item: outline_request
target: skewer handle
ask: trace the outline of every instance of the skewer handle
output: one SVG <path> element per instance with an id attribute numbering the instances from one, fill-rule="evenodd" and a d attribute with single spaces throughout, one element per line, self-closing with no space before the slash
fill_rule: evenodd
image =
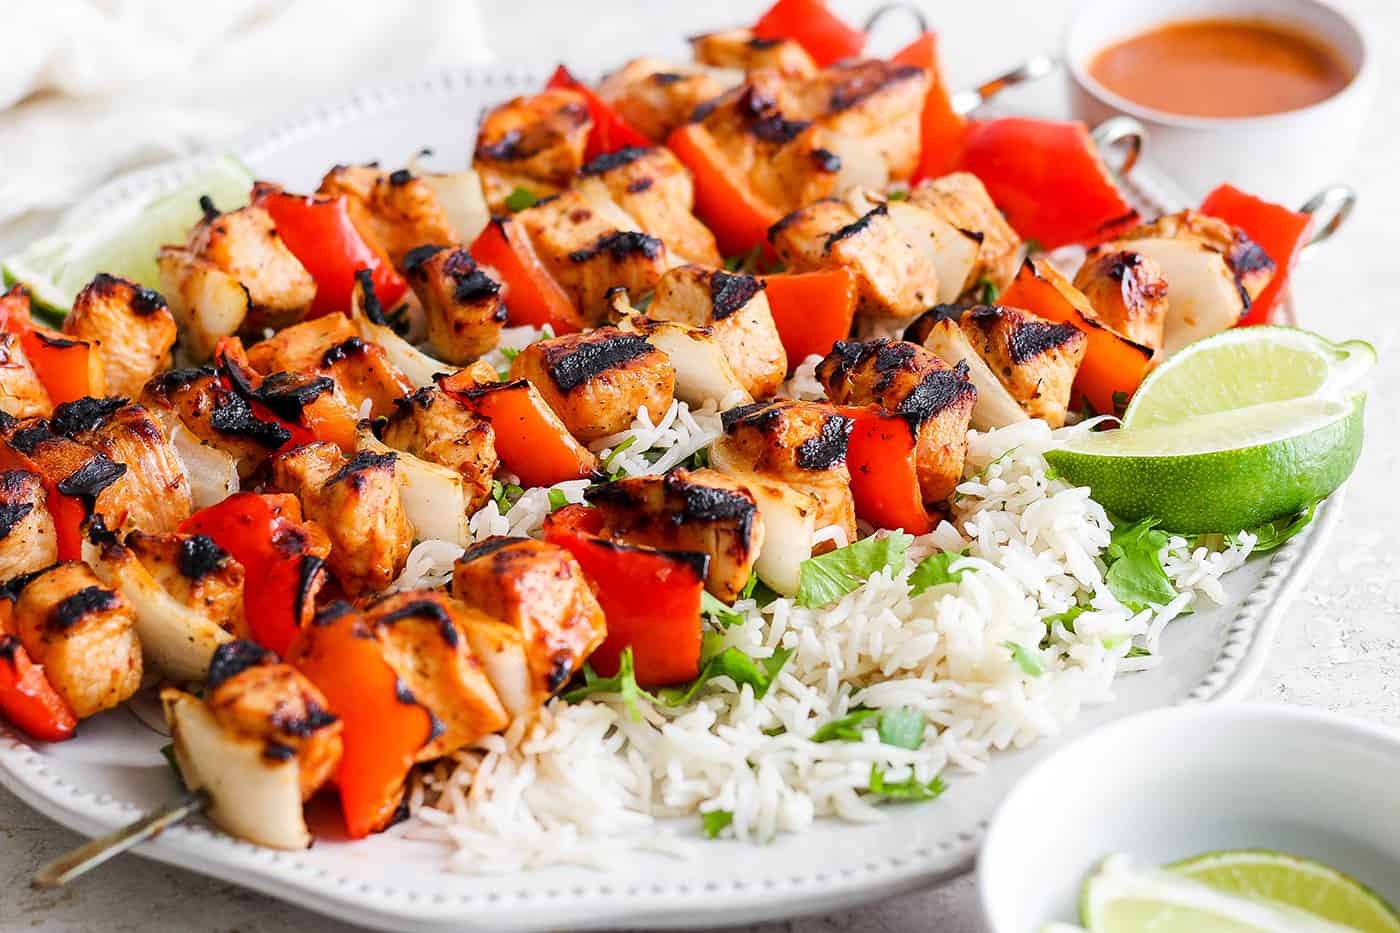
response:
<path id="1" fill-rule="evenodd" d="M 965 116 L 1005 89 L 1017 85 L 1036 81 L 1050 74 L 1056 67 L 1056 62 L 1052 57 L 1045 55 L 1035 55 L 1013 69 L 997 76 L 973 89 L 960 91 L 952 95 L 950 102 L 953 110 L 959 114 Z"/>
<path id="2" fill-rule="evenodd" d="M 160 809 L 124 827 L 90 841 L 42 866 L 32 878 L 31 885 L 41 888 L 54 888 L 62 886 L 115 857 L 156 836 L 165 829 L 202 810 L 208 805 L 209 797 L 203 790 L 186 793 Z"/>

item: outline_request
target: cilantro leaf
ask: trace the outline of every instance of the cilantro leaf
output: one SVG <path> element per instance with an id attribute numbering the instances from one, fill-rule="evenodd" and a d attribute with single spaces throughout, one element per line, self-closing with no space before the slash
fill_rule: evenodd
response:
<path id="1" fill-rule="evenodd" d="M 910 192 L 905 189 L 897 189 L 887 192 L 886 197 L 887 201 L 903 201 L 908 200 Z"/>
<path id="2" fill-rule="evenodd" d="M 614 473 L 610 470 L 615 459 L 634 444 L 637 439 L 637 435 L 631 435 L 620 442 L 616 447 L 611 450 L 601 463 L 602 470 L 609 475 L 610 480 L 615 480 L 621 477 L 621 471 Z"/>
<path id="3" fill-rule="evenodd" d="M 1296 535 L 1312 521 L 1317 507 L 1321 500 L 1314 500 L 1305 510 L 1293 516 L 1280 519 L 1246 530 L 1257 538 L 1251 553 L 1266 553 L 1274 550 Z M 1239 534 L 1233 534 L 1226 537 L 1230 544 L 1237 545 L 1239 540 Z"/>
<path id="4" fill-rule="evenodd" d="M 566 495 L 562 490 L 556 489 L 548 489 L 547 496 L 551 512 L 559 510 L 569 504 Z"/>
<path id="5" fill-rule="evenodd" d="M 809 740 L 816 743 L 823 743 L 831 741 L 861 741 L 864 724 L 882 715 L 882 711 L 877 709 L 857 708 L 848 715 L 839 719 L 831 720 L 816 730 Z"/>
<path id="6" fill-rule="evenodd" d="M 986 305 L 993 304 L 999 296 L 1000 290 L 996 284 L 991 280 L 987 278 L 982 278 L 976 285 L 980 303 Z"/>
<path id="7" fill-rule="evenodd" d="M 503 514 L 509 511 L 524 492 L 522 487 L 514 483 L 506 484 L 493 480 L 491 496 L 496 503 L 499 512 Z"/>
<path id="8" fill-rule="evenodd" d="M 759 579 L 756 572 L 751 572 L 749 579 L 741 593 L 741 598 L 753 598 L 759 608 L 765 607 L 781 596 L 774 591 Z"/>
<path id="9" fill-rule="evenodd" d="M 899 707 L 885 710 L 881 717 L 878 732 L 881 742 L 888 745 L 913 750 L 920 748 L 923 743 L 926 723 L 923 713 L 911 707 Z"/>
<path id="10" fill-rule="evenodd" d="M 940 776 L 936 776 L 926 784 L 920 782 L 912 775 L 904 781 L 893 783 L 886 782 L 883 770 L 876 764 L 872 764 L 868 788 L 868 792 L 896 802 L 911 802 L 931 800 L 940 796 L 946 789 L 946 785 Z"/>
<path id="11" fill-rule="evenodd" d="M 898 532 L 880 537 L 872 536 L 820 556 L 801 561 L 799 589 L 796 599 L 798 604 L 807 608 L 820 608 L 855 590 L 872 575 L 882 569 L 897 570 L 903 566 L 906 549 L 914 537 L 906 533 Z"/>
<path id="12" fill-rule="evenodd" d="M 1047 617 L 1043 620 L 1046 626 L 1048 633 L 1056 622 L 1060 623 L 1069 634 L 1075 634 L 1075 620 L 1087 610 L 1082 606 L 1075 606 L 1062 613 Z"/>
<path id="13" fill-rule="evenodd" d="M 526 188 L 517 186 L 507 196 L 504 202 L 506 207 L 513 213 L 521 211 L 534 205 L 538 199 L 536 195 Z"/>
<path id="14" fill-rule="evenodd" d="M 732 824 L 734 816 L 733 811 L 721 810 L 715 810 L 700 813 L 703 833 L 710 839 L 716 839 L 724 829 Z"/>
<path id="15" fill-rule="evenodd" d="M 919 563 L 909 577 L 910 594 L 916 596 L 936 585 L 960 581 L 965 571 L 961 570 L 951 570 L 950 565 L 965 556 L 967 552 L 944 551 L 937 554 L 931 555 Z"/>
<path id="16" fill-rule="evenodd" d="M 709 658 L 704 664 L 698 677 L 688 685 L 663 689 L 659 693 L 658 700 L 666 706 L 681 706 L 690 703 L 700 691 L 702 687 L 715 677 L 728 676 L 738 687 L 747 684 L 752 688 L 755 699 L 762 699 L 775 681 L 779 672 L 793 652 L 793 649 L 779 648 L 768 659 L 756 660 L 737 648 L 731 646 Z"/>
<path id="17" fill-rule="evenodd" d="M 633 722 L 640 721 L 641 713 L 637 703 L 638 699 L 657 700 L 654 696 L 640 688 L 636 682 L 632 650 L 630 646 L 620 652 L 618 674 L 608 678 L 602 678 L 595 673 L 589 664 L 585 663 L 583 670 L 585 684 L 563 693 L 562 698 L 570 704 L 578 703 L 597 694 L 615 694 L 621 697 L 628 709 Z"/>
<path id="18" fill-rule="evenodd" d="M 1013 659 L 1023 672 L 1029 676 L 1037 677 L 1044 673 L 1043 661 L 1038 654 L 1017 643 L 1005 640 L 1001 645 L 1009 650 Z"/>
<path id="19" fill-rule="evenodd" d="M 1125 657 L 1129 658 L 1151 656 L 1151 652 L 1140 646 L 1135 645 L 1130 648 Z"/>
<path id="20" fill-rule="evenodd" d="M 519 355 L 520 351 L 519 349 L 508 347 L 502 347 L 498 350 L 507 361 L 512 361 Z"/>
<path id="21" fill-rule="evenodd" d="M 710 456 L 708 447 L 702 447 L 690 455 L 686 462 L 687 468 L 693 470 L 703 469 L 709 467 Z"/>
<path id="22" fill-rule="evenodd" d="M 722 627 L 729 627 L 743 623 L 745 616 L 706 591 L 702 591 L 701 602 L 702 613 L 710 618 L 713 623 Z"/>
<path id="23" fill-rule="evenodd" d="M 1128 525 L 1115 525 L 1105 557 L 1109 564 L 1105 579 L 1108 589 L 1123 604 L 1134 611 L 1140 611 L 1152 605 L 1163 605 L 1175 597 L 1177 593 L 1161 564 L 1159 554 L 1167 542 L 1167 534 L 1155 528 L 1158 519 L 1148 518 Z"/>

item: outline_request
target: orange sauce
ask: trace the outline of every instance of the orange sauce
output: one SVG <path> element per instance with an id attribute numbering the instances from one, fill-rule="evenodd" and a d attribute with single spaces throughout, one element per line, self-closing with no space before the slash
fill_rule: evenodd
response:
<path id="1" fill-rule="evenodd" d="M 1341 91 L 1354 76 L 1337 51 L 1313 37 L 1281 25 L 1258 20 L 1236 19 L 1202 19 L 1171 22 L 1103 48 L 1089 63 L 1088 72 L 1103 86 L 1120 96 L 1156 110 L 1185 115 L 1213 117 L 1239 117 L 1279 113 L 1315 104 Z"/>

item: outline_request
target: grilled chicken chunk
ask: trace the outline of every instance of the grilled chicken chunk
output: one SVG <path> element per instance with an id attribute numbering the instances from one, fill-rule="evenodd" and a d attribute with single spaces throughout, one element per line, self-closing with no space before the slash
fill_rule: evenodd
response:
<path id="1" fill-rule="evenodd" d="M 308 518 L 326 530 L 332 545 L 327 564 L 347 593 L 354 595 L 382 590 L 401 572 L 413 543 L 414 529 L 407 520 L 395 476 L 395 455 L 360 452 L 348 460 L 333 443 L 317 442 L 281 454 L 272 461 L 272 482 L 276 488 L 297 495 Z"/>
<path id="2" fill-rule="evenodd" d="M 613 203 L 606 191 L 593 185 L 570 190 L 519 212 L 515 218 L 526 230 L 539 257 L 588 322 L 601 322 L 608 309 L 607 293 L 618 285 L 637 295 L 649 291 L 671 263 L 665 244 L 658 238 L 641 231 L 635 219 Z"/>
<path id="3" fill-rule="evenodd" d="M 47 417 L 52 411 L 52 400 L 25 353 L 19 335 L 6 331 L 0 333 L 0 412 L 16 418 Z"/>
<path id="4" fill-rule="evenodd" d="M 370 404 L 370 416 L 379 417 L 391 413 L 395 401 L 413 391 L 413 384 L 387 359 L 384 349 L 377 344 L 364 340 L 348 317 L 336 312 L 286 328 L 248 348 L 247 357 L 253 368 L 266 375 L 280 372 L 325 375 L 333 379 L 354 411 L 360 411 L 367 400 Z"/>
<path id="5" fill-rule="evenodd" d="M 968 232 L 978 241 L 977 261 L 965 284 L 964 292 L 977 288 L 982 281 L 991 282 L 999 292 L 1008 288 L 1019 267 L 1021 240 L 992 201 L 981 181 L 974 174 L 957 172 L 939 178 L 926 180 L 910 189 L 908 203 L 930 210 L 957 229 Z"/>
<path id="6" fill-rule="evenodd" d="M 770 229 L 769 238 L 781 259 L 790 270 L 799 272 L 844 266 L 854 274 L 860 292 L 858 311 L 869 316 L 907 318 L 936 303 L 939 294 L 937 270 L 926 251 L 912 244 L 890 215 L 889 205 L 881 203 L 860 215 L 845 200 L 823 199 L 787 215 Z"/>
<path id="7" fill-rule="evenodd" d="M 580 92 L 567 89 L 550 89 L 531 97 L 518 97 L 496 107 L 485 115 L 478 130 L 473 164 L 480 175 L 487 202 L 493 213 L 506 213 L 505 200 L 516 187 L 523 187 L 540 197 L 554 194 L 566 188 L 584 161 L 584 152 L 593 124 L 585 98 Z"/>
<path id="8" fill-rule="evenodd" d="M 12 616 L 18 638 L 35 663 L 43 665 L 48 680 L 79 720 L 115 706 L 132 696 L 139 687 L 143 670 L 141 650 L 134 628 L 134 612 L 120 593 L 104 587 L 89 567 L 79 561 L 59 563 L 30 577 L 21 577 L 8 585 L 12 593 L 17 592 Z"/>
<path id="9" fill-rule="evenodd" d="M 97 346 L 100 350 L 106 390 L 113 395 L 135 397 L 157 370 L 167 367 L 177 334 L 175 321 L 163 297 L 154 291 L 121 278 L 100 273 L 78 295 L 62 326 L 65 334 Z"/>
<path id="10" fill-rule="evenodd" d="M 155 533 L 170 532 L 193 511 L 190 483 L 184 463 L 170 442 L 160 422 L 142 405 L 125 403 L 125 399 L 111 397 L 104 399 L 85 398 L 58 406 L 51 421 L 54 430 L 95 450 L 112 462 L 126 466 L 125 473 L 115 479 L 105 493 L 104 521 L 111 530 L 137 528 Z"/>
<path id="11" fill-rule="evenodd" d="M 351 220 L 367 241 L 382 248 L 396 267 L 403 269 L 407 253 L 421 245 L 456 246 L 461 243 L 430 184 L 405 169 L 386 173 L 373 166 L 341 166 L 335 167 L 323 177 L 317 194 L 346 197 Z"/>
<path id="12" fill-rule="evenodd" d="M 906 179 L 914 172 L 919 156 L 921 118 L 931 76 L 922 68 L 876 59 L 854 59 L 835 63 L 809 78 L 784 82 L 780 99 L 781 110 L 790 118 L 812 120 L 842 140 L 847 140 L 877 154 L 890 179 Z M 841 145 L 838 154 L 850 147 Z"/>
<path id="13" fill-rule="evenodd" d="M 1087 347 L 1087 337 L 1072 325 L 1052 323 L 1020 309 L 1001 307 L 975 307 L 960 318 L 961 327 L 976 351 L 1031 418 L 1041 418 L 1053 427 L 1063 426 L 1072 384 Z"/>
<path id="14" fill-rule="evenodd" d="M 199 614 L 231 634 L 240 636 L 246 627 L 243 610 L 245 575 L 243 566 L 208 536 L 174 533 L 156 534 L 134 531 L 126 535 L 125 546 L 166 593 L 182 605 Z"/>
<path id="15" fill-rule="evenodd" d="M 50 566 L 57 561 L 57 541 L 54 520 L 47 506 L 47 497 L 41 479 L 37 474 L 22 470 L 7 470 L 0 473 L 0 580 L 6 580 Z"/>
<path id="16" fill-rule="evenodd" d="M 252 299 L 248 290 L 237 278 L 182 246 L 162 246 L 157 255 L 162 290 L 169 302 L 169 308 L 178 325 L 182 354 L 197 362 L 207 361 L 213 354 L 220 340 L 239 332 L 249 317 Z"/>
<path id="17" fill-rule="evenodd" d="M 141 403 L 158 417 L 178 419 L 179 424 L 201 442 L 232 457 L 241 478 L 249 476 L 276 451 L 288 442 L 291 436 L 284 426 L 256 418 L 247 400 L 224 385 L 212 367 L 168 370 L 154 377 L 147 385 L 141 396 Z"/>
<path id="18" fill-rule="evenodd" d="M 583 167 L 577 187 L 588 196 L 594 196 L 591 188 L 601 185 L 614 203 L 636 221 L 640 229 L 664 242 L 669 252 L 687 261 L 717 266 L 723 262 L 713 235 L 694 215 L 694 184 L 689 170 L 666 148 L 626 147 L 617 151 L 598 156 Z"/>
<path id="19" fill-rule="evenodd" d="M 827 391 L 828 398 L 837 404 L 874 405 L 905 417 L 916 432 L 916 463 L 921 493 L 926 503 L 939 503 L 949 498 L 962 478 L 967 446 L 967 432 L 978 392 L 968 380 L 966 367 L 955 368 L 916 344 L 882 338 L 863 342 L 838 342 L 817 368 L 816 375 Z"/>
<path id="20" fill-rule="evenodd" d="M 173 254 L 168 264 L 171 272 L 178 275 L 189 275 L 203 262 L 228 275 L 241 286 L 247 297 L 247 317 L 241 326 L 256 333 L 267 327 L 279 327 L 303 319 L 315 295 L 316 285 L 311 276 L 281 239 L 268 212 L 257 203 L 222 215 L 206 200 L 205 216 L 193 230 L 183 252 Z M 190 290 L 181 278 L 168 279 L 163 271 L 163 288 L 166 293 L 186 293 Z"/>
<path id="21" fill-rule="evenodd" d="M 1220 253 L 1251 302 L 1255 300 L 1272 279 L 1275 269 L 1275 261 L 1242 230 L 1223 220 L 1189 209 L 1166 215 L 1131 230 L 1120 239 L 1126 240 L 1181 239 L 1196 241 Z"/>
<path id="22" fill-rule="evenodd" d="M 699 551 L 710 556 L 707 589 L 720 600 L 733 603 L 747 583 L 764 540 L 764 527 L 753 495 L 740 482 L 711 469 L 691 471 L 679 467 L 666 474 L 626 478 L 600 487 L 588 500 L 604 514 L 603 534 L 623 542 L 673 550 Z"/>
<path id="23" fill-rule="evenodd" d="M 695 327 L 710 327 L 741 384 L 756 400 L 774 395 L 786 377 L 788 360 L 764 292 L 764 282 L 753 276 L 729 273 L 696 265 L 687 265 L 668 271 L 658 283 L 655 296 L 646 316 L 659 320 L 677 321 Z"/>
<path id="24" fill-rule="evenodd" d="M 468 251 L 429 245 L 409 250 L 404 259 L 405 275 L 424 310 L 428 339 L 438 357 L 454 364 L 466 364 L 494 348 L 507 318 L 506 308 L 500 297 L 501 284 L 478 268 Z"/>
<path id="25" fill-rule="evenodd" d="M 667 356 L 638 335 L 625 333 L 608 325 L 583 334 L 571 334 L 530 344 L 513 360 L 510 372 L 511 379 L 525 379 L 532 383 L 574 436 L 586 443 L 627 429 L 643 406 L 654 420 L 666 412 L 673 401 L 675 372 Z"/>
<path id="26" fill-rule="evenodd" d="M 418 752 L 417 761 L 432 761 L 505 727 L 510 720 L 489 674 L 509 656 L 518 674 L 521 653 L 517 648 L 493 645 L 486 655 L 478 648 L 516 633 L 509 626 L 474 609 L 470 609 L 438 591 L 416 590 L 386 595 L 365 608 L 365 621 L 402 683 L 405 693 L 421 704 L 433 715 L 436 725 L 434 737 Z"/>
<path id="27" fill-rule="evenodd" d="M 711 457 L 717 468 L 732 475 L 740 471 L 778 480 L 814 497 L 818 505 L 813 524 L 817 532 L 833 526 L 840 528 L 848 543 L 856 539 L 854 504 L 850 487 L 850 475 L 846 462 L 847 442 L 853 423 L 828 404 L 778 399 L 727 410 L 722 417 L 724 433 L 712 446 Z"/>
<path id="28" fill-rule="evenodd" d="M 56 433 L 50 423 L 37 419 L 28 419 L 8 426 L 5 431 L 5 442 L 33 463 L 47 486 L 52 485 L 65 495 L 78 497 L 88 514 L 102 517 L 112 527 L 118 526 L 116 519 L 126 514 L 137 504 L 132 501 L 131 490 L 115 486 L 128 470 L 125 464 L 115 462 L 93 448 Z"/>
<path id="29" fill-rule="evenodd" d="M 1162 349 L 1169 302 L 1168 284 L 1160 266 L 1148 256 L 1132 250 L 1130 241 L 1124 249 L 1110 245 L 1091 249 L 1075 276 L 1073 284 L 1089 301 L 1100 320 L 1112 330 L 1156 351 Z"/>
<path id="30" fill-rule="evenodd" d="M 494 473 L 499 463 L 495 448 L 494 431 L 489 421 L 478 417 L 456 398 L 436 387 L 421 388 L 397 403 L 385 426 L 382 439 L 389 446 L 453 470 L 466 482 L 469 498 L 469 511 L 476 512 L 490 497 Z"/>
<path id="31" fill-rule="evenodd" d="M 631 60 L 620 69 L 606 76 L 597 87 L 597 94 L 616 111 L 630 126 L 654 141 L 663 142 L 672 130 L 686 122 L 697 106 L 723 93 L 725 85 L 708 70 L 691 65 L 672 65 L 658 59 L 645 57 Z"/>
<path id="32" fill-rule="evenodd" d="M 606 637 L 605 617 L 576 559 L 561 547 L 532 539 L 493 537 L 472 546 L 456 561 L 452 584 L 452 597 L 508 625 L 519 635 L 528 667 L 527 713 L 531 713 L 565 685 Z M 512 717 L 522 714 L 512 707 L 515 694 L 497 688 Z"/>
<path id="33" fill-rule="evenodd" d="M 733 29 L 691 37 L 690 41 L 696 62 L 713 67 L 749 71 L 761 69 L 774 69 L 787 76 L 804 78 L 814 76 L 819 71 L 811 57 L 799 43 L 790 39 L 760 39 L 749 29 Z"/>

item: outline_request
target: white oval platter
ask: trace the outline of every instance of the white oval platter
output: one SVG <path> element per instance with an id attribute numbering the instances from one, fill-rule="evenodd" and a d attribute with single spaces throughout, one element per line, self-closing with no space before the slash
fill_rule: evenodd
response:
<path id="1" fill-rule="evenodd" d="M 990 814 L 1022 773 L 1058 742 L 1128 714 L 1162 706 L 1239 698 L 1257 677 L 1285 608 L 1311 567 L 1340 511 L 1339 494 L 1320 507 L 1313 525 L 1272 555 L 1256 558 L 1224 580 L 1230 603 L 1174 622 L 1163 638 L 1164 663 L 1155 670 L 1121 677 L 1116 703 L 1087 710 L 1066 734 L 1023 751 L 999 754 L 982 775 L 951 774 L 947 793 L 932 803 L 890 808 L 887 821 L 863 825 L 819 821 L 812 831 L 764 845 L 699 840 L 694 819 L 676 827 L 679 833 L 697 836 L 690 859 L 638 854 L 609 871 L 565 867 L 502 876 L 447 875 L 443 848 L 386 835 L 355 843 L 337 837 L 329 820 L 315 846 L 301 853 L 276 852 L 231 839 L 197 820 L 169 830 L 137 851 L 145 856 L 226 880 L 356 924 L 387 929 L 425 931 L 705 927 L 823 912 L 931 885 L 970 870 Z M 355 94 L 230 147 L 255 173 L 298 190 L 312 190 L 329 164 L 378 160 L 397 167 L 423 148 L 434 151 L 424 164 L 445 170 L 467 165 L 477 115 L 490 103 L 540 86 L 540 76 L 524 70 L 479 68 L 447 72 Z M 51 746 L 30 744 L 0 724 L 0 782 L 37 810 L 79 833 L 104 833 L 165 802 L 176 790 L 159 750 L 166 740 L 129 709 L 117 709 L 84 722 L 75 741 Z M 107 186 L 78 208 L 69 222 L 82 222 L 179 183 L 198 166 L 180 163 L 130 175 Z M 1150 215 L 1181 206 L 1170 185 L 1145 164 L 1134 170 L 1129 187 Z"/>

